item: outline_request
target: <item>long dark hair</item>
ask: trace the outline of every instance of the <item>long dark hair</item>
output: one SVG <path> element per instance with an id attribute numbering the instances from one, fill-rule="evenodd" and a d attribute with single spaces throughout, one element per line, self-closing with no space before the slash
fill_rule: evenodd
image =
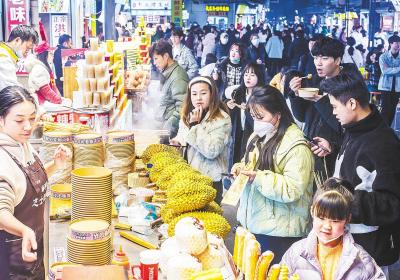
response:
<path id="1" fill-rule="evenodd" d="M 353 56 L 355 48 L 354 47 L 354 46 L 356 43 L 355 39 L 352 37 L 347 37 L 347 45 L 349 46 L 348 51 L 349 55 L 352 56 Z"/>
<path id="2" fill-rule="evenodd" d="M 294 119 L 281 92 L 273 87 L 268 85 L 261 87 L 254 88 L 252 95 L 249 100 L 248 105 L 253 114 L 257 117 L 260 117 L 258 107 L 262 107 L 274 116 L 278 115 L 280 116 L 279 123 L 276 134 L 266 143 L 261 146 L 260 155 L 256 164 L 256 168 L 260 170 L 270 170 L 274 172 L 274 156 L 278 147 L 280 144 L 287 129 L 294 123 Z M 249 160 L 249 153 L 254 149 L 255 145 L 260 144 L 264 139 L 257 136 L 251 140 L 246 149 L 245 158 L 246 164 Z"/>
<path id="3" fill-rule="evenodd" d="M 244 80 L 244 75 L 246 72 L 250 72 L 254 73 L 257 77 L 258 80 L 256 86 L 259 87 L 263 86 L 265 83 L 265 74 L 264 70 L 262 66 L 256 63 L 250 63 L 245 66 L 245 67 L 241 74 L 240 82 L 240 86 L 233 92 L 232 97 L 235 101 L 236 102 L 242 102 L 245 97 L 246 92 L 246 88 Z"/>
<path id="4" fill-rule="evenodd" d="M 49 72 L 52 72 L 52 70 L 49 64 L 48 63 L 48 57 L 49 51 L 45 51 L 36 55 L 38 60 L 42 62 L 46 67 Z"/>
<path id="5" fill-rule="evenodd" d="M 25 89 L 19 86 L 8 86 L 0 91 L 0 116 L 1 118 L 5 118 L 9 112 L 12 107 L 16 105 L 25 101 L 27 101 L 32 102 L 35 106 L 36 109 L 37 107 L 35 100 L 31 94 Z"/>
<path id="6" fill-rule="evenodd" d="M 190 125 L 189 120 L 190 116 L 190 112 L 194 109 L 191 99 L 191 89 L 194 84 L 200 83 L 204 83 L 208 85 L 210 92 L 210 102 L 208 110 L 209 114 L 207 121 L 212 120 L 219 118 L 223 116 L 221 110 L 228 112 L 228 111 L 224 104 L 220 99 L 218 93 L 217 87 L 214 80 L 207 76 L 199 76 L 192 79 L 189 83 L 187 89 L 187 93 L 183 103 L 183 106 L 181 112 L 181 117 L 184 124 L 189 127 Z"/>

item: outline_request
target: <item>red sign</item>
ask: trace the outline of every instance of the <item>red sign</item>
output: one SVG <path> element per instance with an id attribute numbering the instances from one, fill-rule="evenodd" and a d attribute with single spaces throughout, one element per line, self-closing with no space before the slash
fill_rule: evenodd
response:
<path id="1" fill-rule="evenodd" d="M 29 12 L 28 7 L 29 1 L 27 0 L 7 0 L 6 3 L 7 3 L 6 7 L 7 23 L 7 35 L 8 33 L 9 35 L 13 28 L 20 24 L 27 25 L 29 24 Z"/>

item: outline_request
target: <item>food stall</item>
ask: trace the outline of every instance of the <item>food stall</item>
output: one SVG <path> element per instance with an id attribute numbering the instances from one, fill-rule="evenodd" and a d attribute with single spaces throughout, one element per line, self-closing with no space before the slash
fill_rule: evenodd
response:
<path id="1" fill-rule="evenodd" d="M 148 55 L 149 37 L 142 28 L 138 28 L 136 39 L 129 42 L 107 42 L 100 46 L 96 40 L 91 40 L 90 49 L 85 51 L 85 59 L 77 64 L 75 74 L 77 88 L 72 91 L 72 106 L 50 106 L 47 110 L 54 118 L 54 122 L 43 122 L 43 133 L 36 142 L 41 160 L 48 163 L 59 145 L 64 145 L 72 151 L 72 156 L 61 169 L 49 178 L 50 193 L 48 239 L 45 245 L 48 279 L 99 279 L 100 275 L 104 279 L 162 279 L 175 280 L 186 279 L 205 280 L 254 279 L 255 275 L 264 280 L 270 272 L 270 279 L 297 280 L 297 275 L 288 275 L 287 266 L 272 265 L 272 256 L 270 252 L 261 255 L 260 246 L 251 233 L 240 229 L 235 239 L 235 248 L 232 256 L 227 249 L 224 241 L 231 228 L 223 213 L 222 208 L 215 202 L 216 192 L 212 185 L 212 179 L 192 168 L 184 158 L 184 148 L 161 144 L 168 135 L 168 131 L 160 130 L 156 119 L 157 113 L 158 82 L 151 81 Z"/>

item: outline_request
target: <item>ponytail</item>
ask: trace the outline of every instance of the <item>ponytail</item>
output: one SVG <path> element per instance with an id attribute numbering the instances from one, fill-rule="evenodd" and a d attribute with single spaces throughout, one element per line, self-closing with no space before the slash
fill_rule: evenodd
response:
<path id="1" fill-rule="evenodd" d="M 348 52 L 350 56 L 353 56 L 354 52 L 354 47 L 352 46 L 350 46 L 348 50 Z"/>

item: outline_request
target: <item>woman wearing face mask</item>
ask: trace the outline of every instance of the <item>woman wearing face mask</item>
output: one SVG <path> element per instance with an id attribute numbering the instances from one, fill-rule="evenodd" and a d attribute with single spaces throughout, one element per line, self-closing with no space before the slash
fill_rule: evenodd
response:
<path id="1" fill-rule="evenodd" d="M 244 51 L 243 46 L 237 43 L 233 43 L 229 50 L 229 56 L 220 63 L 214 70 L 212 77 L 217 83 L 218 88 L 220 93 L 222 94 L 226 88 L 231 87 L 229 86 L 239 85 L 242 71 L 246 65 L 246 61 L 244 59 Z"/>
<path id="2" fill-rule="evenodd" d="M 256 239 L 260 242 L 262 251 L 269 250 L 273 251 L 275 255 L 275 261 L 279 261 L 286 250 L 295 242 L 307 235 L 310 221 L 309 208 L 311 203 L 313 180 L 313 171 L 314 161 L 313 156 L 301 130 L 296 125 L 283 96 L 277 89 L 268 85 L 263 87 L 258 87 L 254 89 L 248 103 L 254 122 L 254 133 L 250 136 L 243 161 L 233 166 L 231 171 L 236 177 L 240 174 L 248 176 L 249 180 L 242 194 L 237 214 L 237 218 L 241 225 L 255 235 Z"/>
<path id="3" fill-rule="evenodd" d="M 62 98 L 60 94 L 57 89 L 54 78 L 53 69 L 53 54 L 54 48 L 50 48 L 50 47 L 46 41 L 44 41 L 36 47 L 35 50 L 36 57 L 33 55 L 28 56 L 24 63 L 25 68 L 29 74 L 29 79 L 28 81 L 29 89 L 31 92 L 36 94 L 39 104 L 42 105 L 46 101 L 56 104 L 62 104 Z"/>
<path id="4" fill-rule="evenodd" d="M 335 178 L 331 178 L 326 181 L 322 187 L 318 189 L 314 196 L 313 203 L 311 207 L 311 214 L 313 218 L 313 228 L 308 237 L 292 245 L 282 258 L 282 262 L 288 266 L 290 274 L 297 273 L 301 279 L 350 280 L 357 279 L 374 280 L 386 278 L 383 272 L 370 255 L 359 245 L 355 243 L 351 234 L 346 228 L 346 224 L 350 221 L 353 196 L 348 187 L 348 182 L 342 181 Z"/>
<path id="5" fill-rule="evenodd" d="M 258 34 L 252 34 L 250 38 L 251 45 L 247 48 L 246 55 L 247 61 L 250 62 L 259 64 L 263 64 L 265 61 L 265 50 L 264 45 L 260 44 L 260 40 L 259 39 Z"/>
<path id="6" fill-rule="evenodd" d="M 224 105 L 220 100 L 217 91 L 215 83 L 211 78 L 200 76 L 191 80 L 188 86 L 188 92 L 182 110 L 181 119 L 177 136 L 170 140 L 170 144 L 187 146 L 187 159 L 190 165 L 205 175 L 211 177 L 214 181 L 213 186 L 217 191 L 216 202 L 220 203 L 222 199 L 222 177 L 221 173 L 225 173 L 228 169 L 228 146 L 231 130 L 231 123 L 229 115 Z"/>
<path id="7" fill-rule="evenodd" d="M 23 279 L 40 280 L 45 279 L 45 271 L 43 262 L 44 242 L 43 236 L 45 223 L 49 218 L 44 211 L 47 198 L 47 178 L 56 168 L 63 168 L 64 164 L 70 153 L 68 149 L 62 146 L 57 148 L 54 161 L 44 167 L 33 148 L 28 141 L 34 128 L 37 117 L 37 107 L 34 99 L 27 90 L 18 86 L 9 86 L 0 91 L 0 279 Z"/>
<path id="8" fill-rule="evenodd" d="M 228 57 L 229 53 L 229 38 L 228 34 L 224 32 L 220 35 L 220 39 L 218 43 L 216 45 L 215 54 L 218 60 L 220 60 L 223 58 L 224 58 Z"/>
<path id="9" fill-rule="evenodd" d="M 229 164 L 229 168 L 231 168 L 233 164 L 240 161 L 245 153 L 247 141 L 253 132 L 253 119 L 250 114 L 249 108 L 247 107 L 247 103 L 251 96 L 254 88 L 258 86 L 263 86 L 265 83 L 265 72 L 261 66 L 255 63 L 249 63 L 244 70 L 240 85 L 232 91 L 226 90 L 225 95 L 227 105 L 230 110 L 230 114 L 232 122 L 232 148 L 230 149 Z"/>

